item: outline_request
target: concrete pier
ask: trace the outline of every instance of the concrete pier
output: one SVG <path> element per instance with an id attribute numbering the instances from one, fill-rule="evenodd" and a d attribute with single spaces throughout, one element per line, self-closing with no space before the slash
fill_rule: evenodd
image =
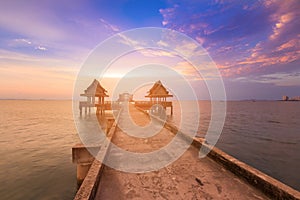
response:
<path id="1" fill-rule="evenodd" d="M 177 160 L 171 164 L 159 170 L 146 173 L 127 173 L 110 168 L 95 160 L 76 196 L 75 199 L 110 199 L 108 200 L 121 199 L 300 199 L 300 193 L 297 191 L 253 168 L 239 161 L 216 148 L 214 148 L 206 158 L 199 159 L 198 155 L 200 146 L 207 146 L 203 140 L 194 138 L 193 143 L 183 155 Z M 157 134 L 149 138 L 144 139 L 140 138 L 132 137 L 122 131 L 117 125 L 132 130 L 127 120 L 121 112 L 118 119 L 109 131 L 108 137 L 113 143 L 121 148 L 131 152 L 138 152 L 142 153 L 155 151 L 163 147 L 171 141 L 177 131 L 176 128 L 168 124 Z M 129 110 L 131 117 L 138 126 L 145 126 L 150 120 L 149 116 L 136 108 L 129 103 Z M 109 143 L 101 147 L 102 155 L 107 159 L 112 159 L 119 158 L 121 162 L 128 162 L 127 160 L 122 161 L 122 155 L 112 152 Z"/>
<path id="2" fill-rule="evenodd" d="M 244 182 L 220 165 L 209 158 L 199 159 L 198 154 L 199 150 L 195 146 L 191 146 L 177 161 L 166 167 L 157 171 L 146 173 L 137 174 L 133 173 L 127 173 L 115 170 L 109 167 L 105 167 L 96 194 L 95 199 L 150 199 L 269 199 L 263 193 Z M 158 149 L 166 145 L 175 135 L 165 127 L 160 133 L 148 139 L 142 139 L 131 137 L 118 128 L 111 141 L 123 149 L 134 152 L 150 152 Z M 131 106 L 130 107 L 130 114 L 135 123 L 142 126 L 147 124 L 150 120 L 148 116 Z M 109 157 L 120 156 L 108 151 Z M 122 120 L 122 115 L 121 113 L 119 123 L 127 123 L 126 120 Z"/>

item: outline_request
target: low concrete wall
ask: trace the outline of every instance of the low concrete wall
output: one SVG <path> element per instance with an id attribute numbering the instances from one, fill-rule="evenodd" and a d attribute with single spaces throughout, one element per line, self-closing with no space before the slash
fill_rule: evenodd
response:
<path id="1" fill-rule="evenodd" d="M 221 164 L 226 168 L 238 176 L 242 178 L 256 188 L 257 188 L 267 195 L 273 199 L 281 200 L 284 199 L 289 199 L 293 200 L 300 199 L 300 192 L 295 190 L 294 189 L 279 181 L 254 168 L 250 166 L 227 154 L 214 146 L 208 155 L 211 158 Z M 198 139 L 194 139 L 194 145 L 207 149 L 207 151 L 211 149 L 210 145 L 205 144 L 203 140 L 202 141 Z"/>
<path id="2" fill-rule="evenodd" d="M 100 183 L 101 176 L 105 167 L 105 165 L 98 160 L 102 160 L 106 159 L 106 155 L 109 148 L 111 139 L 113 136 L 117 127 L 118 120 L 119 118 L 119 114 L 109 130 L 107 134 L 107 140 L 103 143 L 105 144 L 101 144 L 101 147 L 96 157 L 92 163 L 90 168 L 87 174 L 75 196 L 74 200 L 91 200 L 95 198 L 99 183 Z"/>

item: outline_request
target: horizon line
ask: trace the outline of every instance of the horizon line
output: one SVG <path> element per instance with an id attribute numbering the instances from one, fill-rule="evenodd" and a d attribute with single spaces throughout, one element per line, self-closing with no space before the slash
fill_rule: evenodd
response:
<path id="1" fill-rule="evenodd" d="M 62 98 L 0 98 L 0 100 L 20 100 L 37 101 L 73 101 L 73 99 L 67 98 L 66 99 Z M 229 99 L 227 100 L 212 100 L 215 101 L 284 101 L 281 99 Z M 198 99 L 198 101 L 211 101 L 211 99 Z M 181 101 L 195 101 L 190 99 L 189 99 L 185 99 Z M 140 101 L 140 99 L 138 100 L 133 100 L 136 101 Z M 171 100 L 174 101 L 180 101 L 178 100 Z M 107 101 L 111 101 L 111 98 L 110 100 Z M 77 101 L 79 101 L 78 99 Z M 116 101 L 115 99 L 114 101 Z"/>

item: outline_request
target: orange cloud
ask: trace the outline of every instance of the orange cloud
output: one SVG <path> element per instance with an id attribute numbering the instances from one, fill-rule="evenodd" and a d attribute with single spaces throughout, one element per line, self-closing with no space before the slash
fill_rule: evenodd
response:
<path id="1" fill-rule="evenodd" d="M 273 40 L 277 38 L 281 33 L 284 28 L 285 28 L 286 24 L 290 22 L 294 17 L 295 16 L 291 13 L 286 13 L 288 14 L 284 14 L 280 16 L 278 21 L 275 25 L 275 27 L 273 29 L 273 34 L 269 36 L 269 39 Z"/>
<path id="2" fill-rule="evenodd" d="M 275 50 L 280 51 L 292 48 L 296 46 L 300 46 L 299 42 L 300 43 L 298 39 L 293 39 L 291 40 L 287 41 L 289 42 L 284 43 L 278 47 L 277 48 L 277 49 Z M 299 35 L 298 36 L 299 38 Z"/>

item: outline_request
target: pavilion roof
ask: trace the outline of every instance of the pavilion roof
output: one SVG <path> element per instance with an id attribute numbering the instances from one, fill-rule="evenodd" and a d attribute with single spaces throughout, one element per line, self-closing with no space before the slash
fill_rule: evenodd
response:
<path id="1" fill-rule="evenodd" d="M 94 80 L 86 90 L 84 90 L 84 94 L 81 94 L 81 96 L 89 96 L 104 97 L 108 97 L 107 92 L 108 91 L 104 89 L 101 85 L 98 80 L 94 79 Z"/>
<path id="2" fill-rule="evenodd" d="M 173 97 L 173 95 L 169 94 L 169 90 L 168 92 L 167 90 L 161 82 L 160 80 L 156 82 L 155 83 L 152 87 L 148 92 L 149 94 L 144 97 Z"/>

